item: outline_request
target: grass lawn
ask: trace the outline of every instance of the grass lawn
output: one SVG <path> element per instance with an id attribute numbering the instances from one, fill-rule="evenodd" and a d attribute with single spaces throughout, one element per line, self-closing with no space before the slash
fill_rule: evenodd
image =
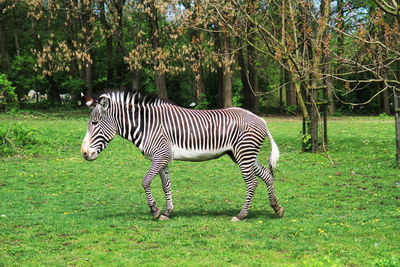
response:
<path id="1" fill-rule="evenodd" d="M 324 154 L 300 153 L 301 120 L 294 118 L 267 118 L 268 125 L 282 153 L 276 171 L 275 189 L 279 202 L 285 209 L 284 217 L 279 220 L 269 205 L 267 189 L 264 183 L 259 183 L 248 218 L 241 222 L 229 222 L 241 210 L 245 195 L 245 185 L 238 167 L 226 156 L 216 160 L 198 163 L 171 162 L 170 169 L 175 210 L 170 221 L 153 221 L 141 183 L 150 164 L 131 143 L 117 137 L 95 162 L 87 162 L 80 156 L 80 146 L 86 131 L 88 112 L 55 114 L 0 114 L 0 128 L 24 127 L 38 144 L 18 150 L 18 154 L 0 157 L 0 266 L 30 265 L 76 265 L 80 266 L 139 265 L 196 265 L 218 266 L 222 265 L 259 266 L 287 265 L 320 266 L 341 265 L 364 266 L 400 266 L 400 170 L 395 168 L 395 136 L 393 119 L 364 117 L 350 118 L 330 118 L 329 123 L 329 153 L 336 165 L 334 168 Z M 160 180 L 156 177 L 151 186 L 159 207 L 166 207 Z M 260 162 L 267 165 L 270 143 L 266 143 L 259 156 Z"/>

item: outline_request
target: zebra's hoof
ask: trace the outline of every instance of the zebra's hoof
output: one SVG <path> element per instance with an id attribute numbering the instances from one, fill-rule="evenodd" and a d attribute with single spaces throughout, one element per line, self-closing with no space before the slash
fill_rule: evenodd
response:
<path id="1" fill-rule="evenodd" d="M 233 222 L 237 222 L 242 221 L 240 219 L 235 216 L 230 220 Z"/>
<path id="2" fill-rule="evenodd" d="M 276 211 L 276 215 L 277 214 L 279 218 L 283 217 L 284 209 L 283 207 L 279 207 Z"/>
<path id="3" fill-rule="evenodd" d="M 164 215 L 161 215 L 159 219 L 159 220 L 164 221 L 171 219 L 170 218 Z"/>
<path id="4" fill-rule="evenodd" d="M 161 213 L 161 209 L 156 210 L 154 213 L 153 211 L 153 216 L 154 220 L 156 220 L 160 217 Z"/>

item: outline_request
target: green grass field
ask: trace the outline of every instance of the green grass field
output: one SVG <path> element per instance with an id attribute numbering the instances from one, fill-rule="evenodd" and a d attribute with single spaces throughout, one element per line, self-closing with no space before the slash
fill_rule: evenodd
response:
<path id="1" fill-rule="evenodd" d="M 80 146 L 86 131 L 88 112 L 65 112 L 60 114 L 0 114 L 0 129 L 26 128 L 37 144 L 15 149 L 16 155 L 0 157 L 0 266 L 27 265 L 31 266 L 48 265 L 106 266 L 115 265 L 194 265 L 219 266 L 223 265 L 260 266 L 290 265 L 295 266 L 323 266 L 340 265 L 363 266 L 400 266 L 400 170 L 395 168 L 395 153 L 394 123 L 392 118 L 332 118 L 329 122 L 329 152 L 337 167 L 332 167 L 324 153 L 318 154 L 300 153 L 301 120 L 293 118 L 267 118 L 268 125 L 282 153 L 276 171 L 275 189 L 279 202 L 285 209 L 284 217 L 279 220 L 270 207 L 265 184 L 259 183 L 248 218 L 241 222 L 230 222 L 231 217 L 240 211 L 245 197 L 245 185 L 238 167 L 226 156 L 213 161 L 196 163 L 184 162 L 171 162 L 170 167 L 175 211 L 170 221 L 153 221 L 142 186 L 142 179 L 150 164 L 133 145 L 118 136 L 94 162 L 85 162 L 80 153 Z M 160 180 L 157 176 L 152 183 L 153 192 L 159 207 L 166 207 Z M 259 156 L 260 162 L 267 164 L 270 145 L 266 143 Z"/>

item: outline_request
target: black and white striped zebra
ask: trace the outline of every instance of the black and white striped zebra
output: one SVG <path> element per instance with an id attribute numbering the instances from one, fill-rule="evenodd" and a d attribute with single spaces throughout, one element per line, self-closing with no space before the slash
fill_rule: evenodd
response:
<path id="1" fill-rule="evenodd" d="M 232 108 L 213 110 L 195 110 L 183 108 L 172 104 L 155 96 L 151 96 L 137 92 L 113 91 L 102 94 L 97 100 L 86 98 L 86 105 L 94 107 L 88 123 L 87 132 L 81 147 L 81 151 L 84 158 L 89 161 L 97 158 L 99 153 L 106 147 L 113 138 L 117 134 L 134 143 L 146 158 L 152 160 L 152 165 L 143 179 L 143 186 L 145 190 L 148 203 L 154 218 L 168 219 L 173 209 L 168 163 L 173 160 L 200 161 L 215 159 L 227 153 L 239 166 L 248 189 L 243 207 L 239 214 L 231 219 L 236 221 L 246 218 L 256 188 L 258 184 L 256 176 L 260 177 L 266 184 L 268 188 L 270 204 L 280 218 L 283 214 L 283 207 L 279 206 L 274 193 L 274 179 L 272 170 L 275 166 L 279 156 L 279 150 L 270 133 L 264 120 L 249 111 L 239 108 Z M 157 207 L 151 192 L 150 185 L 153 179 L 158 174 L 160 175 L 166 198 L 166 209 L 161 216 L 161 210 Z M 268 137 L 271 144 L 271 151 L 269 159 L 269 167 L 265 167 L 258 162 L 257 156 L 266 137 Z"/>

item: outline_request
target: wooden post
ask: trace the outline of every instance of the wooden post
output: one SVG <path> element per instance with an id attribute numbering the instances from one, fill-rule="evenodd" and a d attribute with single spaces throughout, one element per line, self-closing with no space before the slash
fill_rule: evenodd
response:
<path id="1" fill-rule="evenodd" d="M 399 126 L 400 128 L 399 121 L 400 110 L 399 105 L 399 100 L 400 96 L 398 95 L 397 88 L 394 88 L 393 93 L 394 91 L 394 101 L 395 117 L 395 121 L 396 139 L 396 150 L 397 166 L 400 167 L 400 131 Z"/>
<path id="2" fill-rule="evenodd" d="M 306 143 L 305 142 L 304 137 L 306 134 L 306 119 L 303 115 L 302 126 L 302 136 L 303 134 L 302 141 L 302 150 L 303 152 L 307 151 L 306 147 Z"/>
<path id="3" fill-rule="evenodd" d="M 327 124 L 327 105 L 325 104 L 324 103 L 323 119 L 323 136 L 324 144 L 326 147 L 328 143 L 328 139 Z"/>
<path id="4" fill-rule="evenodd" d="M 323 142 L 326 147 L 328 143 L 327 122 L 328 106 L 329 105 L 328 94 L 328 86 L 326 86 L 323 90 L 323 102 L 325 102 L 322 105 L 323 125 Z"/>

